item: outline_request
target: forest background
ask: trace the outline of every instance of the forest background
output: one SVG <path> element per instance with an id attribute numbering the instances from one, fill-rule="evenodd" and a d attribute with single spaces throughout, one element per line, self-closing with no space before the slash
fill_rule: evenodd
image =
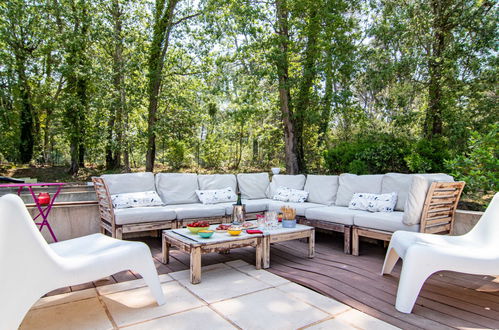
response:
<path id="1" fill-rule="evenodd" d="M 325 173 L 446 172 L 467 183 L 466 197 L 483 205 L 499 187 L 498 28 L 498 2 L 483 0 L 148 0 L 11 0 L 0 2 L 0 175 L 24 166 L 55 169 L 59 180 L 77 180 L 91 174 L 134 170 L 216 172 L 268 171 L 271 166 L 286 168 L 287 173 Z"/>

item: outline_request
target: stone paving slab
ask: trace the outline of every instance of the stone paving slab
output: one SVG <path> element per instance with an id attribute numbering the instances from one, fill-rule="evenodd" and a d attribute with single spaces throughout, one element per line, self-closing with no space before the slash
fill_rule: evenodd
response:
<path id="1" fill-rule="evenodd" d="M 221 264 L 211 265 L 203 268 L 204 279 L 202 283 L 195 285 L 190 284 L 187 271 L 175 272 L 161 278 L 162 287 L 168 302 L 163 306 L 158 306 L 142 280 L 137 280 L 71 293 L 42 298 L 34 305 L 25 318 L 20 329 L 161 329 L 169 328 L 180 329 L 302 329 L 395 329 L 395 327 L 318 293 L 263 270 L 256 270 L 244 261 L 238 260 Z"/>

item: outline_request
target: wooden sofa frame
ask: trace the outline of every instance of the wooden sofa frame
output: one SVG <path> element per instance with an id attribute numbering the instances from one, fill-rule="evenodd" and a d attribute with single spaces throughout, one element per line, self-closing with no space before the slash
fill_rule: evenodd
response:
<path id="1" fill-rule="evenodd" d="M 351 254 L 351 240 L 352 226 L 321 220 L 308 219 L 304 217 L 297 217 L 298 223 L 305 225 L 310 226 L 327 231 L 333 231 L 343 233 L 344 237 L 344 254 Z"/>
<path id="2" fill-rule="evenodd" d="M 111 197 L 107 185 L 103 179 L 99 177 L 92 178 L 97 198 L 99 208 L 100 220 L 100 232 L 104 234 L 107 232 L 113 237 L 119 239 L 123 239 L 124 234 L 129 233 L 149 231 L 169 229 L 180 228 L 191 222 L 196 221 L 201 219 L 193 219 L 169 220 L 149 222 L 145 222 L 120 225 L 116 223 L 114 210 L 112 204 Z M 216 217 L 212 217 L 202 218 L 203 221 L 207 221 L 211 224 L 227 222 L 229 218 L 226 216 L 218 216 Z"/>
<path id="3" fill-rule="evenodd" d="M 427 193 L 421 217 L 420 226 L 420 232 L 424 233 L 441 234 L 450 234 L 452 230 L 455 218 L 455 211 L 466 182 L 460 182 L 433 182 L 430 187 Z M 359 254 L 359 245 L 360 237 L 366 237 L 389 242 L 393 232 L 386 231 L 356 226 L 352 226 L 352 254 L 358 256 Z"/>

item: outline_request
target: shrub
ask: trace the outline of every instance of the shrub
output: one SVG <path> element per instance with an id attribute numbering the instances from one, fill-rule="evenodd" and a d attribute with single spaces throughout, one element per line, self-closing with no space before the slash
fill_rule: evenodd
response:
<path id="1" fill-rule="evenodd" d="M 468 152 L 463 155 L 460 155 L 446 162 L 445 164 L 452 175 L 458 180 L 462 180 L 466 182 L 465 191 L 468 195 L 480 195 L 494 192 L 499 190 L 499 124 L 495 123 L 490 126 L 489 132 L 482 134 L 476 131 L 472 132 L 469 141 Z"/>
<path id="2" fill-rule="evenodd" d="M 334 173 L 348 172 L 358 174 L 376 173 L 397 172 L 406 172 L 409 170 L 404 159 L 410 152 L 410 141 L 390 134 L 375 134 L 371 135 L 355 137 L 350 141 L 343 141 L 338 143 L 324 152 L 324 160 L 329 172 Z"/>
<path id="3" fill-rule="evenodd" d="M 446 140 L 443 138 L 436 138 L 432 140 L 422 139 L 415 143 L 411 153 L 404 158 L 410 171 L 414 173 L 422 173 L 443 172 L 447 169 L 444 164 L 445 160 L 449 158 L 449 149 Z"/>

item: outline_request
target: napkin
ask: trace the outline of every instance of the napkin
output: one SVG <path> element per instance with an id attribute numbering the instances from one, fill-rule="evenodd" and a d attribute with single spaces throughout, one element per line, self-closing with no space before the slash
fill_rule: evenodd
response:
<path id="1" fill-rule="evenodd" d="M 249 229 L 245 231 L 249 234 L 262 234 L 264 233 L 260 230 L 251 230 Z"/>

